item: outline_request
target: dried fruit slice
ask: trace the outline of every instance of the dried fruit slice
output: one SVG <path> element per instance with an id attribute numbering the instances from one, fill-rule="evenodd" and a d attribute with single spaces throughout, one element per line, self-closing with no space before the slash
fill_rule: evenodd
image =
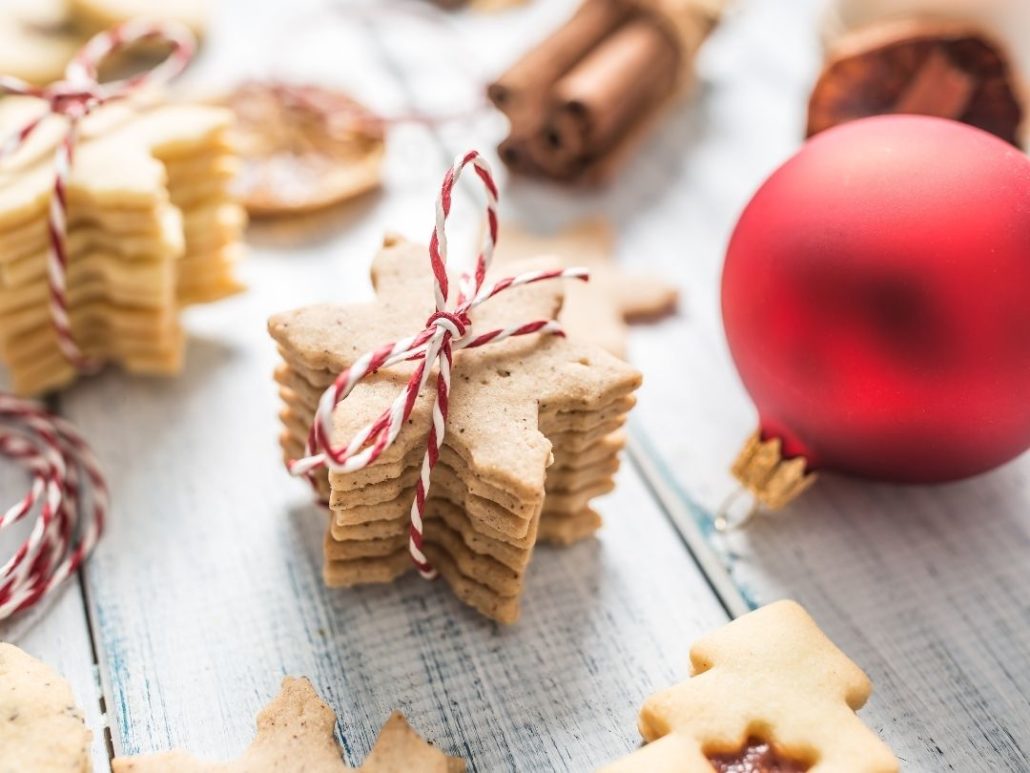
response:
<path id="1" fill-rule="evenodd" d="M 1005 49 L 979 30 L 968 26 L 919 21 L 880 24 L 845 36 L 831 49 L 827 63 L 810 97 L 807 136 L 851 120 L 885 113 L 916 113 L 954 119 L 981 128 L 1017 146 L 1021 143 L 1020 129 L 1026 114 L 1025 98 Z"/>
<path id="2" fill-rule="evenodd" d="M 235 112 L 237 119 L 233 140 L 244 165 L 236 182 L 236 192 L 252 216 L 292 214 L 317 209 L 355 197 L 376 188 L 380 181 L 380 169 L 385 150 L 385 125 L 375 114 L 345 94 L 318 86 L 285 84 L 276 82 L 247 82 L 223 99 L 224 104 Z"/>

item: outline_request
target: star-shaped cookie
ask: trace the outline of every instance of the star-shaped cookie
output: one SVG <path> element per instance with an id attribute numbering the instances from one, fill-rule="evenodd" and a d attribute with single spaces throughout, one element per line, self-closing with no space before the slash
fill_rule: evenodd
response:
<path id="1" fill-rule="evenodd" d="M 597 528 L 597 515 L 588 509 L 589 499 L 608 490 L 620 443 L 607 441 L 624 421 L 641 374 L 595 345 L 574 339 L 534 334 L 455 352 L 446 434 L 439 464 L 432 473 L 425 532 L 426 554 L 458 596 L 487 615 L 510 623 L 516 618 L 518 597 L 541 521 L 586 522 L 585 533 Z M 312 402 L 301 399 L 303 390 L 322 390 L 365 352 L 421 330 L 434 309 L 432 277 L 424 248 L 391 236 L 373 262 L 372 277 L 378 298 L 374 303 L 346 306 L 323 304 L 273 316 L 268 326 L 289 368 L 279 382 L 296 386 L 284 390 L 285 422 L 293 437 L 303 437 L 314 413 Z M 336 527 L 326 545 L 326 580 L 334 586 L 389 581 L 410 568 L 403 528 L 415 494 L 414 480 L 406 473 L 419 467 L 431 421 L 436 379 L 431 378 L 394 444 L 370 468 L 352 473 L 321 473 L 337 528 L 381 522 L 401 523 L 400 537 L 345 539 Z M 510 289 L 474 310 L 471 336 L 514 324 L 553 319 L 560 309 L 565 288 L 557 281 Z M 381 412 L 400 392 L 414 365 L 408 364 L 378 372 L 360 383 L 334 413 L 334 443 L 343 443 Z M 496 279 L 521 269 L 507 264 L 492 273 Z"/>
<path id="2" fill-rule="evenodd" d="M 521 260 L 543 256 L 553 256 L 566 266 L 583 266 L 590 269 L 592 279 L 586 284 L 575 284 L 567 287 L 560 319 L 568 335 L 576 339 L 596 343 L 615 355 L 625 359 L 627 346 L 628 324 L 655 320 L 675 312 L 679 298 L 678 290 L 672 283 L 654 275 L 626 272 L 613 261 L 615 235 L 610 224 L 605 220 L 595 219 L 581 222 L 557 233 L 546 235 L 537 234 L 509 225 L 503 228 L 496 255 L 500 261 Z"/>
<path id="3" fill-rule="evenodd" d="M 353 770 L 344 763 L 334 734 L 336 721 L 334 713 L 319 697 L 307 678 L 284 678 L 280 694 L 258 715 L 255 739 L 241 757 L 231 762 L 203 762 L 186 751 L 174 751 L 130 758 L 120 757 L 113 761 L 113 773 L 289 773 L 294 770 L 309 773 L 339 773 L 355 770 L 365 773 L 400 773 L 410 771 L 429 773 L 463 773 L 465 765 L 462 760 L 449 757 L 420 738 L 410 727 L 401 714 L 395 712 L 383 727 L 375 746 L 361 767 Z"/>

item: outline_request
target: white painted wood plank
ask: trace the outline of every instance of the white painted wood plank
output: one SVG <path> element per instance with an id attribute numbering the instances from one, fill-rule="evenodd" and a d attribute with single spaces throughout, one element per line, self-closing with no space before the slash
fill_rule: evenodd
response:
<path id="1" fill-rule="evenodd" d="M 93 733 L 92 758 L 98 771 L 106 768 L 108 756 L 104 737 L 99 688 L 95 675 L 93 653 L 79 578 L 76 574 L 54 594 L 29 610 L 0 623 L 0 641 L 13 643 L 50 666 L 67 679 Z M 19 469 L 4 463 L 0 465 L 0 490 L 5 498 L 4 506 L 23 494 L 29 483 Z M 0 538 L 0 564 L 12 554 L 31 528 L 31 522 L 26 521 L 6 530 Z"/>
<path id="2" fill-rule="evenodd" d="M 251 234 L 255 250 L 246 270 L 252 290 L 241 298 L 190 313 L 191 344 L 184 377 L 175 382 L 131 380 L 112 373 L 81 385 L 65 398 L 64 407 L 112 462 L 115 503 L 109 532 L 87 572 L 105 690 L 111 700 L 116 750 L 129 753 L 182 745 L 216 758 L 238 753 L 252 735 L 253 715 L 274 692 L 281 674 L 308 674 L 339 713 L 341 737 L 351 762 L 361 760 L 390 709 L 401 708 L 420 731 L 470 760 L 474 770 L 583 769 L 621 755 L 636 744 L 635 715 L 644 696 L 684 675 L 688 641 L 726 619 L 724 611 L 632 469 L 622 472 L 620 490 L 600 505 L 609 522 L 601 538 L 568 550 L 541 549 L 530 572 L 523 619 L 514 629 L 499 629 L 458 604 L 442 586 L 410 577 L 392 586 L 345 592 L 325 590 L 320 577 L 323 518 L 309 505 L 306 488 L 283 472 L 278 454 L 275 388 L 270 377 L 276 354 L 263 329 L 268 314 L 304 303 L 368 297 L 367 264 L 385 227 L 395 227 L 418 239 L 428 235 L 444 157 L 438 143 L 425 130 L 400 128 L 392 135 L 386 192 L 351 208 L 282 227 L 256 227 Z M 405 106 L 409 96 L 391 81 L 391 71 L 370 69 L 364 75 L 381 81 L 377 104 Z M 246 43 L 245 29 L 236 31 L 234 47 Z M 221 56 L 217 70 L 242 60 Z"/>
<path id="3" fill-rule="evenodd" d="M 266 315 L 332 289 L 349 297 L 367 253 L 336 262 L 330 252 L 255 257 L 250 268 L 252 292 L 236 301 L 192 315 L 194 338 L 185 376 L 175 383 L 133 381 L 111 373 L 82 386 L 65 399 L 66 409 L 110 460 L 115 501 L 110 530 L 87 570 L 105 684 L 117 721 L 115 747 L 125 753 L 184 745 L 215 757 L 240 750 L 252 733 L 252 717 L 284 673 L 309 674 L 338 711 L 349 759 L 360 760 L 390 709 L 404 709 L 415 726 L 447 748 L 468 755 L 479 770 L 578 769 L 613 758 L 635 744 L 635 713 L 644 695 L 682 675 L 688 641 L 725 619 L 722 609 L 631 468 L 623 472 L 619 491 L 602 503 L 609 523 L 601 538 L 566 551 L 541 549 L 530 572 L 522 622 L 503 631 L 462 607 L 441 583 L 427 584 L 414 575 L 392 586 L 347 592 L 325 590 L 320 577 L 323 517 L 309 505 L 305 486 L 286 477 L 276 447 L 276 400 L 269 374 L 276 358 L 261 329 Z M 107 417 L 117 410 L 125 429 L 111 433 Z"/>
<path id="4" fill-rule="evenodd" d="M 974 481 L 937 488 L 903 488 L 855 482 L 828 475 L 788 513 L 760 522 L 726 542 L 714 541 L 741 592 L 754 605 L 789 595 L 805 603 L 825 630 L 870 672 L 878 689 L 866 714 L 911 770 L 1030 770 L 1030 563 L 1026 562 L 1030 543 L 1030 463 L 1025 459 Z M 817 4 L 753 0 L 720 31 L 703 57 L 707 86 L 692 115 L 679 117 L 681 135 L 672 124 L 629 174 L 634 183 L 606 195 L 605 206 L 626 207 L 621 254 L 627 265 L 660 266 L 681 281 L 687 301 L 681 318 L 634 334 L 631 353 L 648 375 L 636 415 L 638 430 L 655 449 L 669 483 L 689 498 L 687 511 L 714 510 L 734 486 L 726 469 L 756 419 L 736 377 L 723 340 L 718 308 L 721 256 L 737 214 L 762 178 L 793 151 L 801 135 L 807 89 L 819 59 L 813 32 Z"/>

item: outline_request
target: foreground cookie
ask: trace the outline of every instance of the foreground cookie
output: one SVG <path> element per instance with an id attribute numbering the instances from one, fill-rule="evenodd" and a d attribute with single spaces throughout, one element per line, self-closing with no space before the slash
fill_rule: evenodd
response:
<path id="1" fill-rule="evenodd" d="M 580 223 L 556 234 L 547 236 L 535 235 L 506 225 L 496 255 L 497 260 L 520 260 L 542 256 L 555 256 L 565 266 L 583 266 L 590 270 L 590 283 L 572 283 L 566 286 L 564 301 L 559 318 L 567 335 L 576 340 L 595 343 L 618 357 L 625 358 L 628 334 L 627 323 L 656 320 L 674 312 L 678 302 L 678 291 L 672 284 L 658 277 L 624 272 L 614 262 L 614 233 L 610 224 L 602 220 L 593 220 Z"/>
<path id="2" fill-rule="evenodd" d="M 50 668 L 13 645 L 0 642 L 0 771 L 31 771 L 35 773 L 83 773 L 90 770 L 89 746 L 92 738 L 67 682 Z"/>
<path id="3" fill-rule="evenodd" d="M 599 348 L 567 338 L 536 333 L 454 353 L 446 434 L 432 473 L 425 514 L 425 555 L 462 601 L 502 623 L 515 621 L 526 570 L 537 540 L 568 543 L 593 533 L 601 523 L 589 500 L 611 490 L 623 440 L 619 431 L 633 402 L 641 374 Z M 372 263 L 372 279 L 379 299 L 373 304 L 342 306 L 323 304 L 274 316 L 268 326 L 285 362 L 276 374 L 284 403 L 282 444 L 288 459 L 300 459 L 322 393 L 364 353 L 419 330 L 433 311 L 433 283 L 425 248 L 391 237 Z M 436 394 L 434 378 L 429 380 L 392 445 L 368 468 L 348 473 L 316 471 L 315 483 L 333 513 L 325 545 L 325 579 L 329 585 L 344 586 L 391 581 L 414 567 L 409 554 L 409 525 Z M 532 320 L 553 320 L 561 306 L 563 287 L 557 282 L 514 287 L 471 312 L 472 329 L 479 334 Z M 393 400 L 416 366 L 413 362 L 385 369 L 362 380 L 332 414 L 334 443 L 345 443 Z M 494 280 L 513 272 L 506 265 Z"/>
<path id="4" fill-rule="evenodd" d="M 648 746 L 603 769 L 602 773 L 866 773 L 893 773 L 899 769 L 898 761 L 877 735 L 862 723 L 854 713 L 868 700 L 872 687 L 868 677 L 827 638 L 801 606 L 791 601 L 781 601 L 752 612 L 698 641 L 691 649 L 692 678 L 647 700 L 641 712 L 638 725 Z"/>
<path id="5" fill-rule="evenodd" d="M 233 762 L 218 763 L 201 761 L 183 750 L 129 758 L 116 758 L 113 762 L 113 773 L 291 773 L 298 770 L 307 773 L 334 773 L 353 770 L 344 764 L 334 733 L 336 720 L 334 713 L 318 696 L 307 679 L 286 677 L 279 694 L 257 717 L 257 736 L 241 757 Z M 394 713 L 383 728 L 375 746 L 359 770 L 363 773 L 401 773 L 406 770 L 423 773 L 463 773 L 465 766 L 463 760 L 448 757 L 419 737 L 399 713 Z"/>

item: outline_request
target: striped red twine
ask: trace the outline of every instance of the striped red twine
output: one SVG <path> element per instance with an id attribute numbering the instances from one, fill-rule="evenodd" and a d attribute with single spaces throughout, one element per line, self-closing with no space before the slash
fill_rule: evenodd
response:
<path id="1" fill-rule="evenodd" d="M 557 278 L 589 279 L 586 268 L 529 272 L 484 285 L 498 235 L 497 205 L 498 191 L 486 161 L 474 150 L 457 159 L 445 176 L 437 204 L 436 223 L 428 249 L 434 280 L 436 311 L 429 317 L 423 330 L 412 336 L 384 345 L 359 357 L 322 395 L 307 442 L 307 457 L 288 463 L 292 475 L 310 475 L 320 467 L 345 474 L 369 467 L 396 439 L 412 411 L 419 393 L 429 380 L 433 366 L 437 365 L 436 393 L 427 448 L 410 513 L 409 548 L 413 561 L 426 579 L 436 576 L 423 551 L 423 518 L 431 473 L 444 440 L 454 350 L 479 347 L 511 337 L 537 333 L 563 335 L 560 325 L 552 320 L 540 320 L 476 334 L 469 317 L 470 311 L 506 289 Z M 486 190 L 487 233 L 472 274 L 462 274 L 455 308 L 448 310 L 447 241 L 445 227 L 451 209 L 453 189 L 465 167 L 471 165 Z M 332 417 L 335 406 L 344 400 L 362 378 L 381 369 L 410 360 L 419 363 L 404 389 L 387 409 L 343 445 L 332 444 Z"/>
<path id="2" fill-rule="evenodd" d="M 93 454 L 78 433 L 65 421 L 49 414 L 33 403 L 0 394 L 0 454 L 20 463 L 32 477 L 31 489 L 23 498 L 0 515 L 0 532 L 36 513 L 36 519 L 27 538 L 0 568 L 0 619 L 4 619 L 34 604 L 74 572 L 96 544 L 102 530 L 108 504 L 107 487 Z M 87 513 L 83 498 L 90 499 L 91 510 Z"/>
<path id="3" fill-rule="evenodd" d="M 68 127 L 56 150 L 54 188 L 49 207 L 48 232 L 50 247 L 48 258 L 48 274 L 51 315 L 61 352 L 79 370 L 88 370 L 98 365 L 89 360 L 74 341 L 70 325 L 66 292 L 66 273 L 68 257 L 66 252 L 67 206 L 66 189 L 81 121 L 95 109 L 109 102 L 124 99 L 140 88 L 167 82 L 182 72 L 193 55 L 195 43 L 192 33 L 181 24 L 149 22 L 136 20 L 127 22 L 91 38 L 68 65 L 64 79 L 44 87 L 36 87 L 16 78 L 0 75 L 0 93 L 36 97 L 46 102 L 49 109 L 22 127 L 0 144 L 0 160 L 17 151 L 50 114 L 62 116 L 68 120 Z M 100 83 L 98 72 L 100 66 L 107 57 L 130 45 L 145 40 L 159 40 L 172 45 L 171 53 L 156 67 L 123 80 Z"/>

